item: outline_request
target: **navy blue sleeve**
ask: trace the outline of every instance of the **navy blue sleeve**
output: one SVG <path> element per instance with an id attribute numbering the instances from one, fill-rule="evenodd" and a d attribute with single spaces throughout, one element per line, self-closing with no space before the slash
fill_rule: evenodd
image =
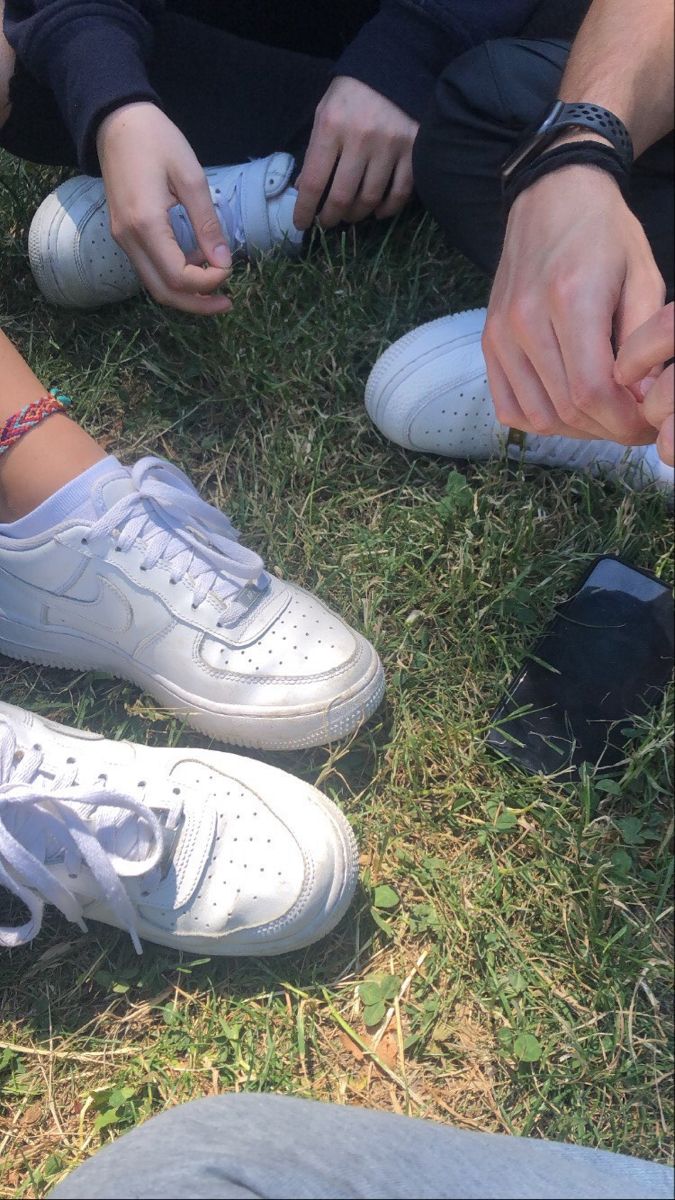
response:
<path id="1" fill-rule="evenodd" d="M 109 112 L 131 101 L 148 100 L 160 106 L 160 101 L 147 79 L 146 62 L 153 45 L 154 23 L 165 7 L 161 0 L 7 0 L 5 10 L 5 34 L 30 75 L 53 91 L 77 150 L 80 166 L 88 173 L 97 173 L 96 134 L 100 122 Z"/>
<path id="2" fill-rule="evenodd" d="M 416 120 L 420 119 L 430 99 L 435 81 L 451 60 L 470 48 L 491 38 L 517 35 L 541 0 L 383 0 L 378 14 L 365 24 L 337 62 L 334 74 L 351 76 L 370 86 L 396 104 Z"/>

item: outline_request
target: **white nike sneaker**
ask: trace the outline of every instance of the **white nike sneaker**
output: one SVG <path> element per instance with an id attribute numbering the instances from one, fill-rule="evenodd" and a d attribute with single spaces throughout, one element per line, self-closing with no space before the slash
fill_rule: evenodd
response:
<path id="1" fill-rule="evenodd" d="M 620 480 L 637 489 L 653 484 L 672 494 L 674 471 L 660 461 L 655 446 L 626 447 L 616 443 L 599 440 L 586 441 L 557 436 L 512 433 L 497 420 L 489 388 L 481 342 L 487 310 L 475 309 L 443 317 L 418 327 L 391 345 L 375 363 L 366 385 L 365 403 L 369 416 L 382 434 L 405 448 L 460 459 L 479 461 L 506 454 L 509 458 L 536 465 L 565 469 Z"/>
<path id="2" fill-rule="evenodd" d="M 26 945 L 41 929 L 44 904 L 51 904 L 86 931 L 85 917 L 127 930 L 140 954 L 140 938 L 179 950 L 220 955 L 272 955 L 307 946 L 329 932 L 349 909 L 358 878 L 357 850 L 352 830 L 340 811 L 316 789 L 276 768 L 236 755 L 190 749 L 154 749 L 70 729 L 0 702 L 0 885 L 24 903 L 31 916 L 22 926 L 0 926 L 0 948 Z"/>
<path id="3" fill-rule="evenodd" d="M 80 175 L 65 182 L 43 201 L 32 220 L 29 236 L 29 259 L 36 283 L 48 302 L 67 308 L 94 308 L 129 298 L 141 290 L 140 281 L 128 257 L 112 238 L 103 180 Z M 215 209 L 220 219 L 224 235 L 234 255 L 251 258 L 279 247 L 291 255 L 299 251 L 304 236 L 292 223 L 297 192 L 288 185 L 295 163 L 291 155 L 277 152 L 267 158 L 233 166 L 209 168 L 205 171 Z M 173 231 L 182 250 L 187 254 L 198 248 L 192 227 L 182 204 L 169 210 Z"/>
<path id="4" fill-rule="evenodd" d="M 0 537 L 0 653 L 39 664 L 84 670 L 97 669 L 132 681 L 199 730 L 229 744 L 270 749 L 292 749 L 325 744 L 352 733 L 378 707 L 384 692 L 383 668 L 373 647 L 312 595 L 267 573 L 258 555 L 240 545 L 227 517 L 203 501 L 183 472 L 161 460 L 146 457 L 129 470 L 112 459 L 109 473 L 104 467 L 92 483 L 90 511 L 96 519 L 76 515 L 34 537 Z"/>

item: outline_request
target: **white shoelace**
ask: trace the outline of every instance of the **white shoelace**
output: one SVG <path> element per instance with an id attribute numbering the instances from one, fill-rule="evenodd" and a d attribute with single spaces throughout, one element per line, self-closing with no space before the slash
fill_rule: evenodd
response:
<path id="1" fill-rule="evenodd" d="M 193 592 L 192 608 L 197 609 L 211 593 L 221 600 L 228 600 L 248 587 L 263 592 L 271 582 L 260 557 L 238 543 L 239 534 L 226 515 L 204 501 L 183 472 L 160 459 L 147 457 L 137 462 L 130 472 L 134 491 L 122 497 L 92 526 L 83 541 L 90 542 L 99 537 L 115 536 L 117 552 L 126 552 L 141 538 L 147 551 L 140 568 L 148 571 L 161 560 L 171 564 L 170 584 L 188 579 Z M 219 627 L 226 623 L 229 614 L 223 612 L 216 622 Z"/>
<path id="2" fill-rule="evenodd" d="M 130 935 L 138 954 L 142 952 L 136 926 L 136 912 L 121 879 L 146 875 L 158 867 L 165 847 L 162 825 L 154 811 L 138 800 L 116 791 L 77 787 L 77 766 L 71 759 L 65 769 L 55 777 L 41 771 L 44 755 L 39 745 L 21 753 L 12 727 L 0 719 L 0 884 L 24 903 L 30 912 L 30 920 L 20 926 L 0 926 L 0 947 L 13 948 L 30 942 L 40 930 L 45 902 L 55 905 L 68 919 L 86 931 L 81 902 L 49 869 L 46 862 L 62 862 L 70 878 L 76 881 L 83 867 L 89 868 L 88 893 L 93 883 L 96 892 Z M 175 799 L 164 806 L 168 812 L 167 828 L 175 828 L 182 813 L 182 803 Z M 102 834 L 111 847 L 123 840 L 126 856 L 102 846 Z M 133 815 L 133 830 L 118 821 L 123 812 Z"/>

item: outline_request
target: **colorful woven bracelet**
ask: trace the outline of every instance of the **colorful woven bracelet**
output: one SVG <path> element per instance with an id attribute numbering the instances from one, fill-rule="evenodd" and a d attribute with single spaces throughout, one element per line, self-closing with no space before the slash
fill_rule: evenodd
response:
<path id="1" fill-rule="evenodd" d="M 55 387 L 50 389 L 49 393 L 35 401 L 26 405 L 17 413 L 11 416 L 0 428 L 0 456 L 5 453 L 26 434 L 54 413 L 61 412 L 72 403 L 71 399 Z"/>

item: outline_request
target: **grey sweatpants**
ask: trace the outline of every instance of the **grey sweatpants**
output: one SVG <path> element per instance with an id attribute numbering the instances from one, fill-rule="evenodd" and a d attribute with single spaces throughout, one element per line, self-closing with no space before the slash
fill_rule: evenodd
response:
<path id="1" fill-rule="evenodd" d="M 661 1198 L 673 1200 L 673 1173 L 670 1168 L 607 1152 L 523 1138 L 460 1131 L 434 1122 L 274 1095 L 240 1094 L 205 1098 L 168 1111 L 152 1119 L 94 1155 L 51 1193 L 53 1200 L 72 1198 L 148 1199 L 283 1197 L 287 1198 L 438 1198 L 551 1200 L 603 1198 Z"/>

